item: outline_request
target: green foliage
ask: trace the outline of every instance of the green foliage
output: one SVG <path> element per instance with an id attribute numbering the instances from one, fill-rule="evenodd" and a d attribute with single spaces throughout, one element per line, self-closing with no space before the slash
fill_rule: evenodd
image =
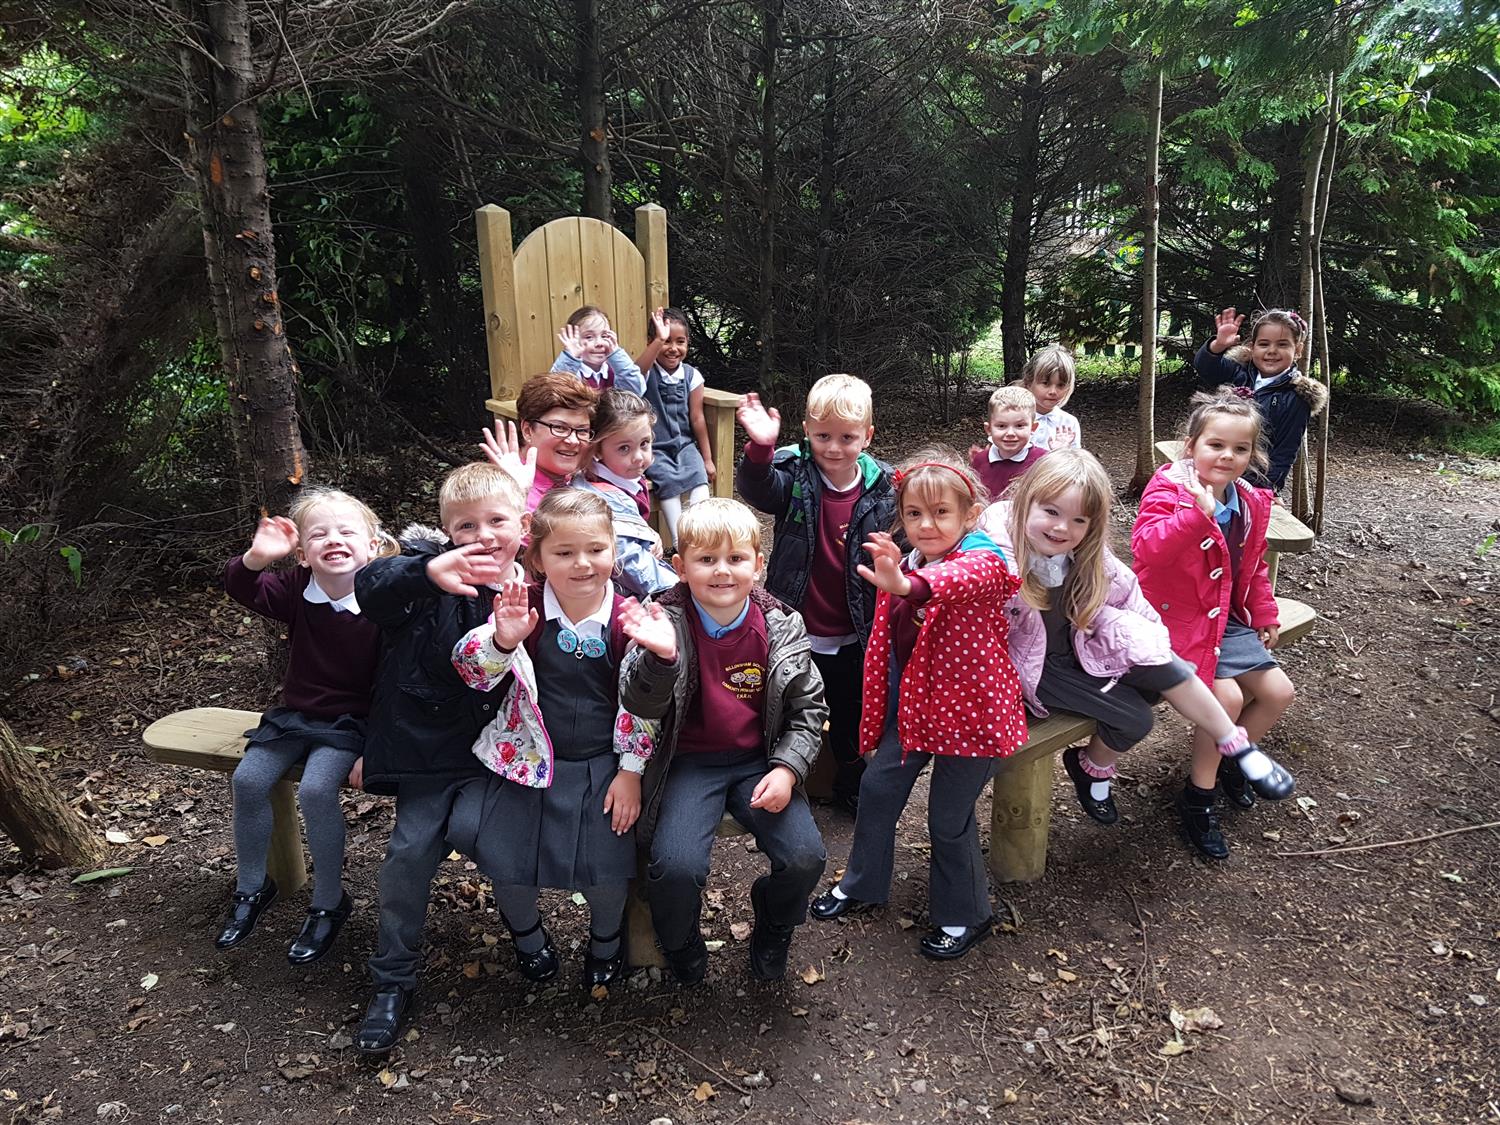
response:
<path id="1" fill-rule="evenodd" d="M 14 531 L 0 527 L 0 546 L 7 558 L 16 550 L 26 547 L 33 547 L 55 539 L 56 529 L 45 525 L 33 523 L 19 527 Z M 64 561 L 75 587 L 82 587 L 83 551 L 74 545 L 64 544 L 59 547 L 58 554 Z"/>

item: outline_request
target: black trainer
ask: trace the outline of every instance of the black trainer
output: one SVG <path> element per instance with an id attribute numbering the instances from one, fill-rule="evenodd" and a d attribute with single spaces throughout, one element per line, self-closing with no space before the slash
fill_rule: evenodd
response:
<path id="1" fill-rule="evenodd" d="M 1080 761 L 1081 748 L 1071 747 L 1064 751 L 1062 758 L 1066 773 L 1073 783 L 1078 801 L 1089 817 L 1099 823 L 1107 825 L 1114 824 L 1118 819 L 1118 812 L 1113 799 L 1113 785 L 1110 794 L 1101 801 L 1092 797 L 1091 786 L 1098 780 L 1085 771 Z"/>
<path id="2" fill-rule="evenodd" d="M 222 950 L 232 949 L 242 943 L 250 936 L 260 917 L 277 898 L 277 887 L 274 881 L 268 876 L 259 890 L 253 893 L 233 892 L 230 907 L 222 928 L 215 940 L 216 947 Z"/>
<path id="3" fill-rule="evenodd" d="M 1221 860 L 1228 858 L 1229 848 L 1221 830 L 1213 790 L 1201 790 L 1189 781 L 1177 800 L 1183 833 L 1190 844 L 1201 854 L 1210 859 Z"/>

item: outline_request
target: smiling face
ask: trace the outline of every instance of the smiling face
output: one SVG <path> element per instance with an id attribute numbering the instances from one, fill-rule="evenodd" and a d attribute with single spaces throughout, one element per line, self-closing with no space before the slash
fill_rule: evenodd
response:
<path id="1" fill-rule="evenodd" d="M 858 458 L 873 438 L 874 426 L 830 415 L 822 419 L 806 418 L 802 426 L 811 448 L 815 464 L 841 491 L 852 486 L 859 473 Z"/>
<path id="2" fill-rule="evenodd" d="M 329 503 L 318 505 L 307 512 L 298 528 L 298 547 L 300 564 L 309 568 L 320 583 L 356 573 L 372 558 L 379 545 L 364 515 L 356 508 L 347 504 Z"/>
<path id="3" fill-rule="evenodd" d="M 581 358 L 592 367 L 597 369 L 602 367 L 614 346 L 608 335 L 610 325 L 603 316 L 592 316 L 578 324 L 582 349 Z"/>
<path id="4" fill-rule="evenodd" d="M 749 596 L 763 561 L 760 552 L 750 542 L 738 542 L 725 537 L 714 543 L 684 543 L 684 550 L 673 557 L 673 567 L 686 583 L 693 598 L 720 624 L 729 624 L 739 614 Z"/>
<path id="5" fill-rule="evenodd" d="M 1268 321 L 1258 326 L 1251 344 L 1252 362 L 1262 377 L 1273 377 L 1281 374 L 1292 366 L 1297 357 L 1297 345 L 1292 329 L 1287 325 L 1273 321 Z"/>
<path id="6" fill-rule="evenodd" d="M 515 559 L 517 549 L 526 529 L 526 519 L 512 504 L 499 497 L 485 497 L 480 499 L 449 504 L 443 513 L 443 529 L 457 547 L 477 543 L 483 544 L 502 569 L 507 569 Z"/>
<path id="7" fill-rule="evenodd" d="M 641 416 L 601 436 L 594 447 L 594 458 L 616 475 L 629 479 L 639 478 L 653 462 L 653 428 L 649 417 Z"/>
<path id="8" fill-rule="evenodd" d="M 1038 424 L 1030 412 L 1018 407 L 1002 406 L 992 412 L 984 430 L 990 441 L 1003 457 L 1013 457 L 1026 448 Z"/>
<path id="9" fill-rule="evenodd" d="M 1255 451 L 1257 426 L 1254 419 L 1215 414 L 1207 416 L 1199 435 L 1187 444 L 1185 451 L 1192 461 L 1199 478 L 1222 501 L 1233 482 L 1243 475 L 1249 466 Z"/>
<path id="10" fill-rule="evenodd" d="M 967 493 L 946 486 L 946 482 L 941 486 L 923 486 L 915 483 L 903 489 L 899 503 L 903 528 L 910 543 L 930 562 L 947 555 L 976 524 L 982 506 L 972 501 Z"/>
<path id="11" fill-rule="evenodd" d="M 689 344 L 689 338 L 686 326 L 680 322 L 668 319 L 667 323 L 668 333 L 663 337 L 657 363 L 666 371 L 675 371 L 685 359 Z"/>
<path id="12" fill-rule="evenodd" d="M 534 422 L 526 421 L 522 423 L 522 439 L 537 450 L 537 468 L 553 477 L 566 478 L 580 469 L 592 435 L 590 414 L 588 410 L 554 407 L 547 410 Z M 554 426 L 563 431 L 561 437 L 553 431 Z"/>
<path id="13" fill-rule="evenodd" d="M 575 620 L 597 608 L 610 585 L 615 558 L 615 538 L 609 520 L 592 518 L 558 519 L 542 540 L 533 544 L 529 560 L 540 571 L 559 600 Z M 584 612 L 576 617 L 571 611 L 571 607 L 583 607 Z"/>
<path id="14" fill-rule="evenodd" d="M 1075 485 L 1053 498 L 1033 501 L 1027 513 L 1024 531 L 1029 547 L 1041 555 L 1051 557 L 1065 554 L 1076 549 L 1086 536 L 1091 526 L 1091 518 L 1086 514 L 1081 490 Z"/>

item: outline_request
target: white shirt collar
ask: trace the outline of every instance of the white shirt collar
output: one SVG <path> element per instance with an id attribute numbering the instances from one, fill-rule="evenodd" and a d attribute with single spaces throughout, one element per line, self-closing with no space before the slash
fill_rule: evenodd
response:
<path id="1" fill-rule="evenodd" d="M 824 472 L 819 468 L 816 469 L 824 485 L 825 489 L 832 492 L 839 493 L 845 493 L 857 487 L 860 483 L 862 475 L 858 468 L 854 479 L 850 484 L 842 488 L 837 487 Z"/>
<path id="2" fill-rule="evenodd" d="M 1003 455 L 992 441 L 988 446 L 989 454 L 988 460 L 992 464 L 1001 461 L 1020 462 L 1025 460 L 1030 453 L 1032 447 L 1028 444 L 1021 449 L 1017 454 L 1010 456 Z"/>
<path id="3" fill-rule="evenodd" d="M 594 470 L 598 476 L 615 484 L 633 495 L 642 491 L 641 477 L 630 478 L 619 475 L 610 470 L 602 461 L 596 460 L 594 464 Z"/>
<path id="4" fill-rule="evenodd" d="M 608 630 L 613 608 L 614 590 L 612 585 L 606 587 L 600 606 L 580 622 L 571 621 L 563 610 L 550 584 L 544 584 L 543 596 L 545 620 L 550 621 L 560 619 L 565 627 L 582 636 L 604 636 Z"/>
<path id="5" fill-rule="evenodd" d="M 1050 589 L 1060 587 L 1066 578 L 1072 562 L 1072 553 L 1068 552 L 1057 556 L 1048 556 L 1036 553 L 1031 556 L 1029 569 L 1043 586 Z"/>
<path id="6" fill-rule="evenodd" d="M 341 599 L 333 599 L 318 583 L 316 577 L 310 577 L 309 581 L 303 592 L 304 601 L 314 604 L 328 604 L 337 612 L 347 612 L 357 615 L 361 613 L 354 590 Z"/>

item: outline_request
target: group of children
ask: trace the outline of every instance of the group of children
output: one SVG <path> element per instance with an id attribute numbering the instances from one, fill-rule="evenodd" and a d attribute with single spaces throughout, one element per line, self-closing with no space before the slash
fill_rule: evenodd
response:
<path id="1" fill-rule="evenodd" d="M 439 490 L 440 530 L 412 526 L 393 542 L 366 505 L 338 491 L 306 489 L 289 516 L 263 519 L 248 550 L 225 569 L 230 596 L 287 627 L 292 653 L 280 706 L 266 713 L 233 780 L 238 880 L 218 946 L 243 943 L 278 891 L 266 874 L 270 785 L 301 762 L 301 798 L 315 873 L 311 905 L 288 959 L 302 965 L 326 954 L 347 916 L 339 784 L 395 796 L 395 820 L 379 879 L 378 947 L 368 966 L 376 988 L 355 1043 L 372 1054 L 392 1047 L 414 997 L 430 882 L 450 849 L 470 856 L 490 880 L 522 974 L 535 982 L 557 977 L 562 961 L 537 908 L 540 888 L 579 891 L 590 907 L 590 935 L 580 974 L 584 988 L 608 987 L 624 970 L 623 917 L 638 848 L 650 857 L 644 886 L 658 942 L 677 981 L 697 984 L 708 965 L 698 921 L 715 829 L 726 811 L 753 834 L 771 869 L 753 883 L 749 968 L 762 981 L 783 977 L 794 927 L 887 902 L 894 874 L 896 823 L 929 763 L 929 917 L 920 952 L 939 961 L 961 957 L 991 931 L 991 906 L 974 805 L 998 762 L 1027 742 L 1027 717 L 1055 708 L 1095 718 L 1098 734 L 1063 757 L 1083 811 L 1105 825 L 1118 819 L 1111 784 L 1118 756 L 1147 735 L 1158 696 L 1195 725 L 1190 774 L 1178 803 L 1186 837 L 1206 857 L 1227 856 L 1214 791 L 1241 807 L 1291 794 L 1294 779 L 1256 744 L 1291 702 L 1293 687 L 1272 656 L 1278 625 L 1264 557 L 1272 493 L 1244 479 L 1262 463 L 1263 410 L 1229 389 L 1196 397 L 1183 460 L 1160 469 L 1145 492 L 1132 538 L 1133 570 L 1109 550 L 1111 483 L 1063 407 L 1073 387 L 1072 359 L 1059 347 L 1034 356 L 1020 385 L 993 393 L 982 445 L 964 456 L 933 446 L 892 467 L 866 452 L 874 434 L 871 389 L 852 375 L 827 375 L 810 389 L 798 439 L 779 448 L 781 417 L 749 393 L 736 414 L 749 440 L 734 474 L 743 502 L 706 496 L 715 469 L 702 418 L 702 377 L 687 361 L 687 319 L 675 309 L 656 310 L 647 349 L 632 360 L 596 308 L 571 317 L 554 371 L 527 381 L 516 403 L 520 425 L 485 434 L 486 460 L 455 468 Z M 1230 370 L 1239 320 L 1227 309 L 1199 370 L 1277 397 L 1303 377 L 1260 337 L 1296 321 L 1274 310 L 1256 321 L 1250 366 Z M 840 880 L 812 901 L 828 858 L 802 786 L 825 740 L 835 759 L 834 802 L 855 815 L 853 848 Z M 754 508 L 775 517 L 774 548 L 766 562 Z M 653 494 L 667 516 L 669 545 L 649 525 Z M 269 569 L 294 554 L 297 569 Z"/>

